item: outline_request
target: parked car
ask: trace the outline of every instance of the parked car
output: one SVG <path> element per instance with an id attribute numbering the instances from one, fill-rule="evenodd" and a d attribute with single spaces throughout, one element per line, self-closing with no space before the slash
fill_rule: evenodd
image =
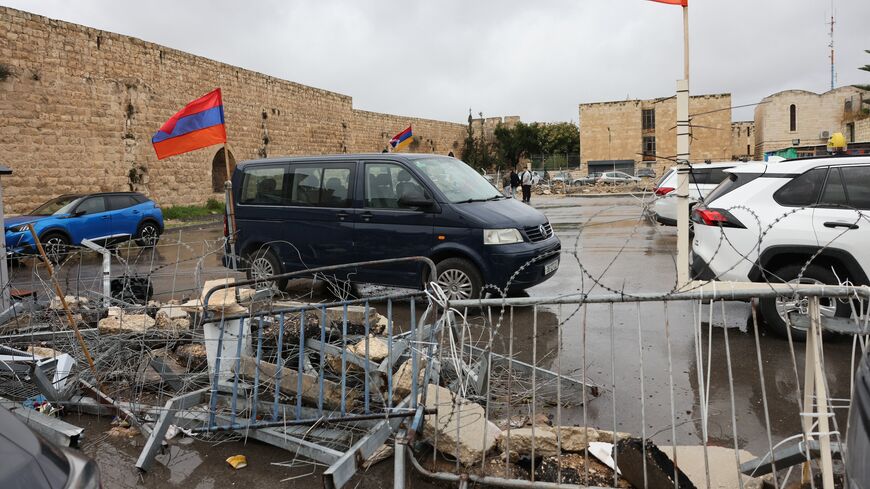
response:
<path id="1" fill-rule="evenodd" d="M 596 182 L 601 183 L 616 184 L 625 183 L 635 183 L 640 181 L 640 178 L 620 171 L 613 171 L 609 172 L 603 172 Z"/>
<path id="2" fill-rule="evenodd" d="M 776 163 L 749 163 L 727 170 L 728 178 L 706 197 L 705 203 L 694 208 L 693 273 L 697 278 L 735 281 L 837 284 L 847 281 L 857 285 L 869 284 L 870 260 L 870 226 L 865 215 L 870 208 L 870 156 L 794 159 Z M 791 298 L 761 300 L 761 310 L 769 327 L 777 334 L 787 335 L 786 314 L 802 308 L 802 303 Z M 822 299 L 822 314 L 849 317 L 852 311 L 851 302 L 834 299 Z M 804 338 L 806 332 L 793 328 L 793 337 Z"/>
<path id="3" fill-rule="evenodd" d="M 640 168 L 635 172 L 635 176 L 642 178 L 654 178 L 656 177 L 656 173 L 654 169 L 650 168 Z"/>
<path id="4" fill-rule="evenodd" d="M 55 445 L 32 430 L 7 409 L 0 407 L 0 451 L 3 455 L 3 462 L 0 466 L 0 487 L 6 488 L 95 489 L 100 488 L 100 478 L 99 469 L 95 461 L 85 456 L 76 450 Z"/>
<path id="5" fill-rule="evenodd" d="M 438 265 L 435 280 L 453 298 L 479 297 L 484 283 L 520 291 L 548 279 L 558 270 L 561 245 L 546 217 L 530 206 L 504 196 L 473 169 L 458 159 L 427 154 L 387 154 L 379 155 L 347 155 L 259 160 L 240 163 L 233 174 L 235 212 L 238 231 L 237 249 L 251 279 L 317 267 L 410 256 L 429 256 Z M 397 265 L 388 267 L 368 268 L 337 274 L 339 280 L 418 288 L 425 282 L 420 265 Z"/>
<path id="6" fill-rule="evenodd" d="M 12 256 L 35 253 L 35 244 L 26 224 L 32 224 L 46 252 L 54 261 L 60 259 L 70 246 L 79 246 L 84 238 L 99 242 L 118 242 L 133 239 L 141 246 L 154 246 L 164 230 L 162 211 L 156 203 L 138 192 L 114 192 L 83 195 L 77 194 L 63 195 L 48 201 L 28 214 L 5 219 L 5 235 L 7 251 Z"/>
<path id="7" fill-rule="evenodd" d="M 689 203 L 690 211 L 698 202 L 702 200 L 727 177 L 726 170 L 737 166 L 737 162 L 729 162 L 725 163 L 714 163 L 692 166 L 689 181 Z M 678 176 L 675 167 L 671 167 L 665 175 L 656 186 L 654 191 L 657 198 L 653 205 L 656 221 L 664 225 L 671 226 L 677 226 L 677 212 L 678 200 L 675 194 Z"/>
<path id="8" fill-rule="evenodd" d="M 586 175 L 573 180 L 571 184 L 577 186 L 587 185 L 591 185 L 597 182 L 597 180 L 601 175 L 601 173 L 595 172 Z"/>
<path id="9" fill-rule="evenodd" d="M 550 179 L 550 183 L 561 182 L 563 183 L 571 181 L 571 177 L 569 173 L 565 172 L 558 172 L 553 175 Z"/>

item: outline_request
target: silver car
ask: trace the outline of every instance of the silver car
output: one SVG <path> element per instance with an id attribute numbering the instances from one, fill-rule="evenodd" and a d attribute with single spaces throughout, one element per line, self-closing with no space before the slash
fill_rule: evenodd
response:
<path id="1" fill-rule="evenodd" d="M 619 171 L 612 171 L 610 172 L 606 172 L 601 174 L 597 181 L 599 183 L 617 184 L 624 183 L 635 183 L 640 182 L 641 178 Z"/>

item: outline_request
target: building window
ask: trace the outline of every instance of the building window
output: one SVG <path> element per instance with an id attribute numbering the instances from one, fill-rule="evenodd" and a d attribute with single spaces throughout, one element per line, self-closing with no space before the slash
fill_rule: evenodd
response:
<path id="1" fill-rule="evenodd" d="M 791 104 L 789 108 L 789 125 L 790 129 L 788 129 L 792 132 L 796 131 L 796 106 L 795 104 Z"/>
<path id="2" fill-rule="evenodd" d="M 655 129 L 655 109 L 642 109 L 642 130 L 651 130 Z"/>
<path id="3" fill-rule="evenodd" d="M 851 113 L 852 111 L 852 102 L 851 97 L 845 100 L 845 102 L 844 111 L 847 113 Z"/>
<path id="4" fill-rule="evenodd" d="M 855 126 L 853 122 L 851 122 L 846 124 L 846 135 L 847 141 L 851 143 L 855 142 Z"/>
<path id="5" fill-rule="evenodd" d="M 746 150 L 746 156 L 751 155 L 751 147 L 748 143 L 747 145 Z"/>
<path id="6" fill-rule="evenodd" d="M 741 135 L 741 127 L 738 126 L 737 129 L 737 137 L 740 137 Z"/>
<path id="7" fill-rule="evenodd" d="M 656 159 L 656 140 L 654 136 L 643 136 L 643 160 L 647 161 Z"/>

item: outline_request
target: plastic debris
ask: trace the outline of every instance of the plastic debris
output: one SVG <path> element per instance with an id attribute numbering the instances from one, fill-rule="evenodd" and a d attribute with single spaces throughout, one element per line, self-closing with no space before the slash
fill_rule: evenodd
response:
<path id="1" fill-rule="evenodd" d="M 243 455 L 235 455 L 226 459 L 227 463 L 236 470 L 238 470 L 247 466 L 247 458 Z"/>

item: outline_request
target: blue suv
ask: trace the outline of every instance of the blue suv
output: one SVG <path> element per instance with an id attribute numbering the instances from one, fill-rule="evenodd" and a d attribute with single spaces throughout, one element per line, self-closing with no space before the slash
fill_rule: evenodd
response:
<path id="1" fill-rule="evenodd" d="M 84 238 L 108 244 L 133 239 L 141 246 L 152 246 L 156 244 L 164 228 L 162 212 L 157 204 L 140 193 L 130 192 L 115 192 L 84 195 L 63 195 L 47 202 L 28 214 L 5 219 L 5 234 L 7 255 L 12 256 L 35 253 L 35 246 L 27 225 L 32 223 L 49 258 L 58 261 L 70 246 L 79 246 Z"/>

